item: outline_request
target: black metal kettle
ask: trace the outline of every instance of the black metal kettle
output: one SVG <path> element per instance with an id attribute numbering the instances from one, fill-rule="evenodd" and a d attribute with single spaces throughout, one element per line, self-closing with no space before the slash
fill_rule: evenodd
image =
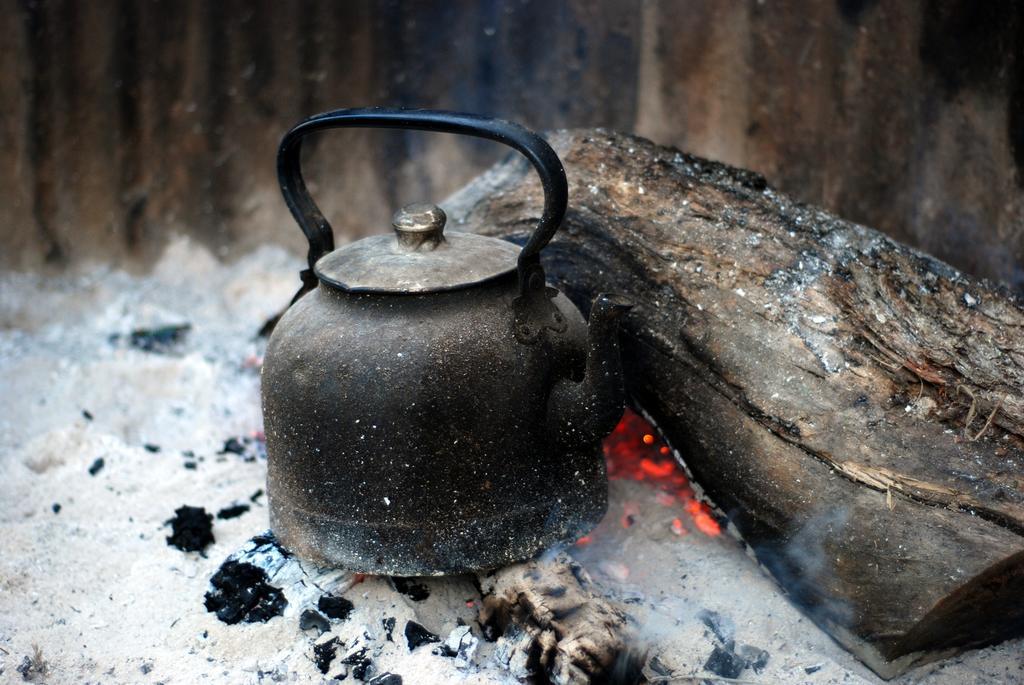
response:
<path id="1" fill-rule="evenodd" d="M 262 394 L 268 457 L 268 490 L 272 531 L 284 546 L 304 557 L 368 573 L 405 576 L 451 574 L 502 566 L 586 533 L 604 515 L 608 486 L 599 443 L 623 413 L 623 386 L 617 338 L 618 319 L 629 306 L 608 295 L 596 298 L 588 324 L 567 297 L 548 285 L 538 255 L 559 227 L 567 205 L 567 183 L 560 159 L 541 137 L 513 123 L 461 113 L 373 108 L 332 111 L 300 122 L 283 137 L 278 156 L 278 173 L 285 201 L 309 241 L 309 269 L 303 272 L 304 288 L 273 330 L 263 365 Z M 473 234 L 445 231 L 446 214 L 436 205 L 410 205 L 394 215 L 394 234 L 373 236 L 335 249 L 331 228 L 309 195 L 300 170 L 301 140 L 310 132 L 339 127 L 401 128 L 462 134 L 503 142 L 526 156 L 541 177 L 545 196 L 542 218 L 525 246 Z"/>

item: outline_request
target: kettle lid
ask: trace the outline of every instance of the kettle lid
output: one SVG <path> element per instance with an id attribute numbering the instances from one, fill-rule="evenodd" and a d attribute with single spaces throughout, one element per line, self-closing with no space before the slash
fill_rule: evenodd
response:
<path id="1" fill-rule="evenodd" d="M 425 202 L 405 206 L 395 214 L 393 220 L 394 234 L 368 237 L 341 247 L 321 257 L 314 266 L 315 273 L 321 282 L 347 291 L 387 293 L 424 293 L 452 290 L 467 287 L 499 277 L 516 269 L 520 247 L 503 240 L 474 234 L 452 231 L 445 233 L 446 215 L 440 207 Z"/>

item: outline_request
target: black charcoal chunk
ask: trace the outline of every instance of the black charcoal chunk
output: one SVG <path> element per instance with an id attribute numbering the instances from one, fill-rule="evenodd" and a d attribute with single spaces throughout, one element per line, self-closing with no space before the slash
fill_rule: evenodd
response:
<path id="1" fill-rule="evenodd" d="M 58 514 L 61 510 L 63 506 L 59 503 L 54 503 L 51 508 L 54 514 Z"/>
<path id="2" fill-rule="evenodd" d="M 322 634 L 330 631 L 330 622 L 321 614 L 317 611 L 312 609 L 306 609 L 301 614 L 299 620 L 299 626 L 301 630 L 305 630 L 316 629 Z"/>
<path id="3" fill-rule="evenodd" d="M 217 514 L 217 518 L 222 520 L 236 518 L 249 511 L 251 507 L 247 504 L 241 503 L 220 509 Z"/>
<path id="4" fill-rule="evenodd" d="M 458 656 L 458 651 L 454 649 L 445 643 L 442 643 L 433 649 L 432 653 L 438 656 L 448 658 L 452 658 Z"/>
<path id="5" fill-rule="evenodd" d="M 722 647 L 716 646 L 704 665 L 705 671 L 709 672 L 722 677 L 735 679 L 744 671 L 747 666 L 747 661 L 730 650 Z"/>
<path id="6" fill-rule="evenodd" d="M 250 542 L 257 548 L 269 547 L 272 548 L 274 553 L 278 554 L 284 558 L 289 558 L 293 556 L 292 553 L 280 545 L 273 534 L 269 529 L 250 538 Z"/>
<path id="7" fill-rule="evenodd" d="M 259 438 L 247 437 L 230 437 L 224 443 L 222 448 L 217 454 L 235 454 L 242 458 L 242 460 L 248 463 L 254 462 L 260 459 L 266 459 L 266 454 L 265 441 Z"/>
<path id="8" fill-rule="evenodd" d="M 335 637 L 327 641 L 314 645 L 313 649 L 314 655 L 314 662 L 322 674 L 326 674 L 329 671 L 330 667 L 336 656 L 336 649 L 339 642 L 339 638 Z"/>
<path id="9" fill-rule="evenodd" d="M 31 658 L 27 656 L 24 656 L 20 664 L 16 667 L 16 671 L 20 674 L 24 680 L 30 680 L 33 676 L 33 662 Z"/>
<path id="10" fill-rule="evenodd" d="M 647 666 L 653 674 L 667 678 L 673 674 L 672 670 L 660 660 L 658 656 L 654 656 L 648 661 Z"/>
<path id="11" fill-rule="evenodd" d="M 131 346 L 147 352 L 162 353 L 169 351 L 184 340 L 191 327 L 189 323 L 162 326 L 150 329 L 136 329 L 130 333 L 128 341 Z M 112 336 L 112 340 L 116 341 L 120 336 Z"/>
<path id="12" fill-rule="evenodd" d="M 406 625 L 405 630 L 405 634 L 408 644 L 409 650 L 412 651 L 421 645 L 440 642 L 440 638 L 421 625 L 413 621 L 409 621 Z"/>
<path id="13" fill-rule="evenodd" d="M 84 418 L 89 421 L 92 421 L 94 418 L 93 414 L 89 411 L 85 409 L 83 409 L 81 413 L 83 417 Z"/>
<path id="14" fill-rule="evenodd" d="M 366 657 L 367 648 L 363 648 L 355 652 L 346 656 L 341 663 L 352 666 L 353 667 L 351 672 L 354 678 L 358 680 L 365 680 L 373 669 L 372 660 Z"/>
<path id="15" fill-rule="evenodd" d="M 143 444 L 145 450 L 151 453 L 159 453 L 162 448 L 158 445 L 150 443 Z"/>
<path id="16" fill-rule="evenodd" d="M 339 620 L 346 620 L 354 608 L 353 603 L 346 598 L 332 595 L 325 595 L 320 596 L 318 603 L 318 608 L 323 614 L 329 618 Z"/>
<path id="17" fill-rule="evenodd" d="M 105 464 L 105 460 L 101 457 L 95 459 L 92 464 L 88 468 L 88 473 L 92 476 L 96 475 L 104 468 Z"/>
<path id="18" fill-rule="evenodd" d="M 817 665 L 809 666 L 804 668 L 806 674 L 810 675 L 819 671 L 823 668 L 823 664 L 815 664 Z"/>
<path id="19" fill-rule="evenodd" d="M 212 588 L 205 596 L 205 605 L 208 611 L 215 613 L 222 622 L 229 624 L 263 622 L 282 614 L 287 605 L 287 601 L 281 589 L 268 584 L 268 578 L 264 570 L 254 565 L 229 559 L 219 568 L 210 581 Z"/>
<path id="20" fill-rule="evenodd" d="M 426 599 L 430 596 L 429 589 L 424 585 L 420 583 L 416 583 L 407 578 L 393 577 L 392 581 L 397 591 L 407 596 L 414 601 L 422 601 Z"/>
<path id="21" fill-rule="evenodd" d="M 238 455 L 245 455 L 246 451 L 245 445 L 236 437 L 231 437 L 226 440 L 219 454 L 223 454 L 232 453 Z"/>
<path id="22" fill-rule="evenodd" d="M 396 622 L 395 617 L 388 617 L 382 620 L 382 624 L 385 630 L 385 636 L 387 641 L 393 641 L 393 633 Z"/>
<path id="23" fill-rule="evenodd" d="M 186 505 L 175 510 L 175 517 L 168 521 L 172 528 L 172 535 L 166 538 L 168 545 L 173 546 L 183 551 L 195 551 L 200 552 L 215 541 L 212 531 L 212 524 L 213 516 L 207 513 L 203 507 L 194 507 Z"/>

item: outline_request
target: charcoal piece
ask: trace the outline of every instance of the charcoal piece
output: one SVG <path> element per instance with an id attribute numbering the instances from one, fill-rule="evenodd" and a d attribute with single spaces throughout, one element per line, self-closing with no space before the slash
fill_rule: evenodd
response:
<path id="1" fill-rule="evenodd" d="M 809 675 L 815 673 L 819 671 L 823 668 L 823 664 L 817 664 L 812 666 L 806 667 L 804 669 L 805 673 Z"/>
<path id="2" fill-rule="evenodd" d="M 698 613 L 697 617 L 707 628 L 711 630 L 723 646 L 733 642 L 736 628 L 732 620 L 715 611 L 703 610 Z"/>
<path id="3" fill-rule="evenodd" d="M 389 617 L 382 620 L 382 624 L 385 630 L 385 636 L 387 641 L 393 641 L 393 631 L 396 624 L 396 620 L 395 617 Z"/>
<path id="4" fill-rule="evenodd" d="M 263 489 L 259 489 L 253 493 L 250 497 L 250 502 L 256 503 L 258 499 L 259 499 L 265 494 Z"/>
<path id="5" fill-rule="evenodd" d="M 162 353 L 169 351 L 184 340 L 191 327 L 190 323 L 161 326 L 151 329 L 136 329 L 130 333 L 128 341 L 131 346 L 147 352 Z M 115 335 L 111 339 L 115 341 L 120 337 Z"/>
<path id="6" fill-rule="evenodd" d="M 768 652 L 760 648 L 745 644 L 740 646 L 735 650 L 737 654 L 747 662 L 748 667 L 753 669 L 756 673 L 760 674 L 769 661 L 770 656 Z"/>
<path id="7" fill-rule="evenodd" d="M 368 680 L 367 685 L 403 685 L 403 680 L 400 675 L 391 673 L 384 673 L 373 677 L 369 682 Z"/>
<path id="8" fill-rule="evenodd" d="M 83 409 L 81 413 L 82 416 L 88 421 L 92 421 L 94 418 L 93 414 L 89 411 L 85 409 Z"/>
<path id="9" fill-rule="evenodd" d="M 193 551 L 200 552 L 215 541 L 212 531 L 212 524 L 213 516 L 207 513 L 204 507 L 194 507 L 185 505 L 175 510 L 175 517 L 167 521 L 172 527 L 172 535 L 166 538 L 168 545 L 176 547 L 183 551 Z"/>
<path id="10" fill-rule="evenodd" d="M 747 666 L 747 661 L 730 650 L 719 646 L 716 646 L 704 665 L 705 671 L 722 677 L 735 679 L 744 671 Z"/>
<path id="11" fill-rule="evenodd" d="M 249 511 L 251 507 L 247 504 L 241 503 L 220 509 L 217 514 L 217 518 L 222 520 L 236 518 Z"/>
<path id="12" fill-rule="evenodd" d="M 218 454 L 226 454 L 230 453 L 242 456 L 244 456 L 246 452 L 246 448 L 242 441 L 235 437 L 230 437 L 225 442 L 221 450 Z"/>
<path id="13" fill-rule="evenodd" d="M 660 660 L 658 656 L 654 656 L 648 661 L 647 666 L 654 675 L 665 677 L 667 680 L 672 675 L 673 671 Z"/>
<path id="14" fill-rule="evenodd" d="M 413 621 L 409 621 L 406 625 L 405 630 L 405 636 L 407 640 L 410 652 L 423 644 L 436 643 L 440 642 L 440 638 L 421 625 Z"/>
<path id="15" fill-rule="evenodd" d="M 373 668 L 372 660 L 365 658 L 354 664 L 353 663 L 352 674 L 356 680 L 364 680 L 371 672 Z"/>
<path id="16" fill-rule="evenodd" d="M 339 638 L 335 637 L 325 642 L 315 644 L 313 648 L 314 658 L 314 662 L 322 674 L 327 674 L 331 664 L 334 660 L 336 656 L 336 650 L 339 643 Z"/>
<path id="17" fill-rule="evenodd" d="M 426 585 L 413 582 L 407 578 L 396 577 L 392 577 L 392 581 L 396 590 L 401 593 L 407 596 L 414 601 L 422 601 L 426 599 L 430 596 L 429 590 Z"/>
<path id="18" fill-rule="evenodd" d="M 322 634 L 330 631 L 330 622 L 321 614 L 317 611 L 312 609 L 306 609 L 300 614 L 299 623 L 300 630 L 304 630 L 317 629 Z"/>
<path id="19" fill-rule="evenodd" d="M 147 443 L 142 446 L 145 450 L 151 453 L 159 453 L 162 448 L 158 445 L 150 443 Z"/>
<path id="20" fill-rule="evenodd" d="M 347 656 L 340 662 L 353 667 L 351 672 L 354 678 L 358 680 L 364 680 L 371 672 L 373 668 L 372 660 L 365 656 L 367 650 L 365 647 Z"/>
<path id="21" fill-rule="evenodd" d="M 94 476 L 105 467 L 105 462 L 103 458 L 99 457 L 94 460 L 92 464 L 88 468 L 88 473 L 92 476 Z"/>
<path id="22" fill-rule="evenodd" d="M 472 663 L 479 644 L 479 639 L 473 634 L 472 629 L 460 620 L 457 626 L 451 630 L 447 637 L 439 647 L 435 648 L 433 653 L 440 656 L 454 658 L 457 667 L 462 668 L 468 667 Z"/>
<path id="23" fill-rule="evenodd" d="M 191 470 L 196 470 L 197 466 L 196 462 L 192 461 L 187 461 L 183 463 L 183 467 L 186 469 Z"/>
<path id="24" fill-rule="evenodd" d="M 251 538 L 251 542 L 258 547 L 269 545 L 277 546 L 276 539 L 271 531 L 268 530 Z"/>
<path id="25" fill-rule="evenodd" d="M 60 512 L 62 507 L 63 506 L 59 503 L 54 503 L 51 508 L 54 514 L 56 514 Z"/>
<path id="26" fill-rule="evenodd" d="M 205 605 L 208 611 L 216 613 L 218 619 L 227 624 L 265 622 L 274 617 L 281 615 L 288 603 L 281 589 L 270 585 L 265 571 L 254 565 L 229 559 L 219 568 L 210 581 L 212 588 L 205 596 Z"/>
<path id="27" fill-rule="evenodd" d="M 339 620 L 346 620 L 354 608 L 353 603 L 346 598 L 332 595 L 325 594 L 320 597 L 318 601 L 318 608 L 323 614 L 329 618 Z"/>

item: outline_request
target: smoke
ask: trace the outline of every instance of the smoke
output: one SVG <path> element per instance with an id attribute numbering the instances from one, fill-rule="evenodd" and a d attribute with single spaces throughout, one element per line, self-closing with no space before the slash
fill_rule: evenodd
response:
<path id="1" fill-rule="evenodd" d="M 761 545 L 753 550 L 757 558 L 795 602 L 815 621 L 848 626 L 854 618 L 853 608 L 836 593 L 828 593 L 828 588 L 833 587 L 838 576 L 835 566 L 835 556 L 829 551 L 846 535 L 845 531 L 850 518 L 849 508 L 830 508 L 822 507 L 808 518 L 805 524 L 788 539 L 774 545 Z"/>

